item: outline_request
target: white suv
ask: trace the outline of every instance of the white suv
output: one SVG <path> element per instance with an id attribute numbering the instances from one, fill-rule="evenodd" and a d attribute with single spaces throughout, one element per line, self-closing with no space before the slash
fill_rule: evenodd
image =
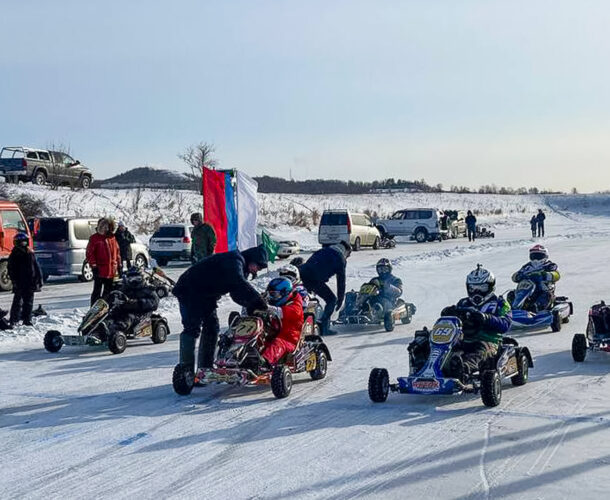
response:
<path id="1" fill-rule="evenodd" d="M 158 230 L 151 236 L 149 243 L 149 248 L 150 256 L 156 260 L 160 266 L 165 266 L 170 260 L 185 260 L 189 261 L 191 258 L 191 233 L 194 227 L 188 224 L 166 224 L 160 226 Z"/>
<path id="2" fill-rule="evenodd" d="M 381 233 L 390 237 L 399 236 L 408 236 L 418 242 L 432 241 L 441 239 L 440 223 L 440 213 L 437 209 L 429 208 L 421 208 L 417 209 L 406 209 L 395 212 L 389 219 L 377 220 L 377 227 Z"/>
<path id="3" fill-rule="evenodd" d="M 324 246 L 333 244 L 343 241 L 349 242 L 356 252 L 363 246 L 370 246 L 375 249 L 379 248 L 380 240 L 380 234 L 378 230 L 366 214 L 355 213 L 351 213 L 347 210 L 344 209 L 340 210 L 325 210 L 320 221 L 318 239 L 319 243 Z"/>

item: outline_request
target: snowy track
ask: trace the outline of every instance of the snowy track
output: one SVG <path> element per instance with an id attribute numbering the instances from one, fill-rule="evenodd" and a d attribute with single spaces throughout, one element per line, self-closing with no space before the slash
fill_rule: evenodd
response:
<path id="1" fill-rule="evenodd" d="M 406 347 L 415 329 L 432 323 L 441 308 L 463 296 L 465 275 L 478 261 L 492 269 L 497 276 L 499 292 L 510 288 L 509 275 L 524 262 L 530 240 L 523 237 L 528 227 L 507 230 L 491 240 L 399 245 L 391 251 L 354 253 L 348 266 L 348 287 L 356 287 L 374 273 L 374 263 L 382 254 L 391 258 L 407 287 L 406 297 L 419 307 L 412 325 L 398 326 L 394 332 L 345 329 L 328 341 L 333 358 L 327 378 L 319 383 L 300 376 L 289 399 L 275 400 L 268 388 L 197 387 L 189 398 L 176 396 L 171 389 L 171 371 L 177 360 L 177 334 L 161 347 L 144 340 L 117 357 L 103 349 L 93 350 L 65 347 L 56 355 L 43 350 L 41 336 L 47 324 L 24 330 L 19 338 L 0 336 L 0 394 L 0 453 L 2 457 L 1 498 L 269 498 L 604 498 L 610 484 L 610 420 L 609 385 L 610 356 L 592 354 L 583 365 L 574 363 L 569 352 L 573 333 L 584 329 L 589 304 L 609 296 L 610 269 L 606 266 L 610 237 L 610 221 L 601 217 L 550 217 L 546 242 L 563 275 L 557 291 L 572 298 L 577 313 L 561 332 L 517 335 L 532 351 L 535 365 L 526 387 L 504 386 L 503 403 L 496 409 L 484 408 L 478 396 L 426 397 L 391 394 L 386 404 L 371 404 L 366 391 L 368 375 L 373 366 L 386 366 L 392 378 L 408 372 Z M 71 281 L 49 285 L 39 299 L 67 327 L 79 320 L 75 309 L 86 305 L 91 286 Z M 175 334 L 181 329 L 173 300 L 163 306 Z M 225 300 L 219 316 L 226 318 L 231 304 Z M 6 308 L 11 296 L 0 295 L 0 305 Z"/>

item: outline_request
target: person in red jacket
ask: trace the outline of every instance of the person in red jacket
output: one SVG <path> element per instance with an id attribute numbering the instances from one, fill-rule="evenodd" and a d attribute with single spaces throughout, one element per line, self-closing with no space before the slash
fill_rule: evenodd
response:
<path id="1" fill-rule="evenodd" d="M 119 247 L 114 234 L 115 227 L 113 219 L 105 218 L 100 218 L 97 227 L 97 232 L 90 237 L 86 251 L 86 259 L 92 269 L 94 278 L 94 285 L 91 297 L 91 306 L 101 297 L 104 298 L 109 294 L 113 286 L 113 281 L 121 264 Z"/>
<path id="2" fill-rule="evenodd" d="M 268 302 L 273 313 L 279 318 L 281 325 L 279 332 L 276 336 L 266 343 L 261 355 L 266 361 L 271 366 L 275 365 L 285 354 L 292 352 L 295 348 L 300 338 L 304 320 L 303 306 L 302 299 L 298 291 L 294 289 L 291 281 L 286 278 L 275 278 L 268 285 L 267 290 Z"/>

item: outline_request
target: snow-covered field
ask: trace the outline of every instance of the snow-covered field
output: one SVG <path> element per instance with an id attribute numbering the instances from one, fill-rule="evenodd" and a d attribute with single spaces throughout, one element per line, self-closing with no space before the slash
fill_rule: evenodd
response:
<path id="1" fill-rule="evenodd" d="M 573 363 L 570 352 L 572 333 L 584 331 L 589 305 L 609 296 L 610 268 L 606 265 L 610 238 L 610 210 L 604 210 L 608 197 L 543 199 L 535 197 L 448 197 L 435 203 L 431 198 L 413 199 L 405 195 L 399 200 L 357 197 L 352 208 L 375 210 L 374 202 L 392 209 L 408 206 L 445 206 L 449 208 L 474 208 L 489 214 L 502 207 L 502 214 L 488 217 L 498 227 L 495 239 L 471 243 L 461 240 L 425 244 L 401 243 L 395 249 L 354 253 L 348 263 L 348 289 L 373 276 L 375 261 L 382 256 L 390 257 L 406 286 L 406 298 L 419 307 L 413 323 L 389 333 L 380 330 L 346 328 L 327 341 L 333 357 L 327 378 L 317 383 L 301 377 L 287 400 L 276 400 L 268 388 L 232 388 L 221 385 L 197 389 L 187 398 L 173 394 L 170 375 L 178 357 L 179 316 L 173 298 L 162 305 L 174 334 L 160 347 L 145 340 L 131 345 L 123 355 L 112 355 L 107 351 L 65 347 L 55 355 L 42 349 L 42 333 L 51 327 L 74 328 L 88 301 L 91 286 L 68 280 L 52 280 L 36 300 L 52 313 L 34 326 L 0 336 L 0 418 L 0 498 L 343 498 L 604 498 L 610 486 L 610 354 L 590 355 L 583 364 Z M 563 274 L 557 292 L 571 297 L 576 313 L 560 333 L 540 332 L 516 336 L 532 350 L 535 366 L 525 387 L 504 386 L 502 405 L 494 409 L 484 408 L 478 396 L 424 397 L 391 394 L 386 404 L 371 404 L 366 391 L 368 374 L 375 365 L 387 367 L 392 377 L 408 373 L 407 346 L 417 328 L 433 323 L 441 308 L 463 296 L 465 275 L 479 262 L 495 271 L 500 293 L 510 287 L 510 274 L 527 259 L 529 227 L 523 223 L 535 209 L 549 204 L 545 242 Z M 99 213 L 117 205 L 126 192 L 77 193 L 43 191 L 49 205 Z M 341 198 L 289 197 L 316 210 Z M 289 196 L 262 195 L 262 204 L 288 210 Z M 218 313 L 225 319 L 233 305 L 225 298 Z M 6 309 L 12 297 L 3 293 L 0 306 Z M 70 195 L 83 197 L 83 201 L 59 201 Z M 169 272 L 177 277 L 185 268 L 174 266 Z M 127 209 L 117 217 L 134 216 Z"/>

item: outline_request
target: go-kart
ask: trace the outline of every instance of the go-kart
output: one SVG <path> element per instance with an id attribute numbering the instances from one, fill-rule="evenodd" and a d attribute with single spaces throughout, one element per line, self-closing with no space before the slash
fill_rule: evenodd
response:
<path id="1" fill-rule="evenodd" d="M 154 288 L 160 300 L 161 299 L 167 297 L 173 289 L 175 282 L 159 267 L 156 266 L 151 269 L 142 269 L 142 271 L 146 284 Z"/>
<path id="2" fill-rule="evenodd" d="M 570 317 L 573 313 L 573 306 L 567 297 L 559 296 L 555 297 L 550 309 L 534 312 L 536 309 L 534 299 L 534 293 L 536 289 L 536 283 L 531 279 L 525 279 L 520 282 L 515 290 L 508 292 L 507 299 L 511 305 L 512 309 L 512 323 L 511 330 L 536 330 L 551 327 L 552 331 L 556 332 L 560 331 L 563 323 L 568 323 Z"/>
<path id="3" fill-rule="evenodd" d="M 413 304 L 407 303 L 400 298 L 395 301 L 394 307 L 391 311 L 384 314 L 384 309 L 380 299 L 381 289 L 381 284 L 376 278 L 370 282 L 363 284 L 358 292 L 353 290 L 345 294 L 345 304 L 339 313 L 338 318 L 332 323 L 338 325 L 378 325 L 383 324 L 386 331 L 393 331 L 396 321 L 406 324 L 410 323 L 416 308 Z"/>
<path id="4" fill-rule="evenodd" d="M 531 355 L 527 347 L 519 347 L 517 341 L 511 338 L 504 337 L 496 355 L 480 364 L 479 370 L 473 373 L 467 373 L 461 364 L 461 354 L 460 343 L 463 337 L 462 320 L 455 316 L 444 316 L 439 318 L 430 332 L 427 328 L 416 332 L 414 342 L 409 346 L 410 368 L 409 376 L 398 378 L 396 383 L 390 383 L 388 372 L 386 368 L 375 368 L 371 371 L 368 384 L 369 397 L 374 402 L 386 402 L 389 391 L 410 394 L 430 395 L 472 393 L 476 394 L 480 393 L 483 404 L 490 407 L 500 405 L 502 392 L 502 380 L 510 378 L 513 385 L 518 386 L 527 384 L 529 368 L 533 367 Z M 415 346 L 422 348 L 425 355 L 422 362 L 415 352 Z M 468 310 L 457 311 L 464 318 L 468 318 Z M 463 369 L 456 370 L 455 365 Z"/>
<path id="5" fill-rule="evenodd" d="M 578 333 L 573 336 L 571 351 L 574 361 L 582 363 L 585 359 L 588 351 L 597 351 L 610 352 L 610 309 L 603 300 L 598 304 L 593 305 L 589 311 L 589 317 L 586 330 L 586 334 Z"/>
<path id="6" fill-rule="evenodd" d="M 148 313 L 138 316 L 126 331 L 117 330 L 111 312 L 126 301 L 127 297 L 121 291 L 114 291 L 109 294 L 108 301 L 99 298 L 84 316 L 75 335 L 65 335 L 56 330 L 47 331 L 44 338 L 44 348 L 50 352 L 58 352 L 64 344 L 69 345 L 107 346 L 113 354 L 121 354 L 127 346 L 127 339 L 150 337 L 153 343 L 157 344 L 164 343 L 170 332 L 166 318 L 155 313 Z"/>
<path id="7" fill-rule="evenodd" d="M 267 339 L 277 333 L 279 326 L 274 318 L 264 314 L 256 314 L 252 316 L 233 316 L 228 329 L 219 338 L 217 355 L 212 369 L 199 369 L 194 373 L 180 364 L 176 365 L 173 375 L 173 385 L 175 392 L 181 395 L 189 395 L 195 385 L 207 385 L 213 383 L 224 383 L 241 386 L 271 385 L 271 390 L 276 398 L 285 398 L 291 393 L 293 374 L 307 372 L 313 380 L 323 379 L 326 375 L 328 362 L 332 360 L 328 348 L 320 336 L 315 333 L 315 324 L 312 315 L 306 315 L 300 339 L 294 350 L 269 369 L 262 362 L 261 352 Z"/>
<path id="8" fill-rule="evenodd" d="M 484 226 L 481 226 L 477 225 L 476 228 L 475 235 L 476 233 L 476 238 L 495 238 L 495 233 L 491 231 L 488 227 Z"/>

